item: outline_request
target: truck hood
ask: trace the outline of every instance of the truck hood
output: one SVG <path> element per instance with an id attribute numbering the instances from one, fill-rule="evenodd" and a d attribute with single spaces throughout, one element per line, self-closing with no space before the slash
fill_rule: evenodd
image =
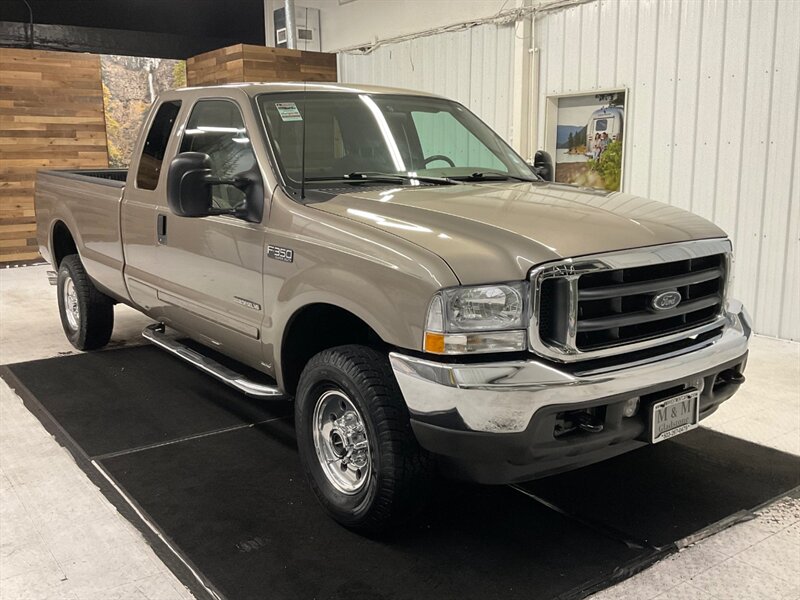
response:
<path id="1" fill-rule="evenodd" d="M 328 199 L 311 204 L 314 208 L 368 225 L 406 239 L 435 253 L 448 263 L 463 285 L 524 279 L 532 266 L 548 261 L 597 253 L 707 238 L 725 237 L 725 233 L 707 220 L 666 204 L 618 192 L 609 193 L 560 184 L 503 182 L 441 186 L 419 186 L 371 189 L 365 191 L 331 190 L 322 193 Z"/>

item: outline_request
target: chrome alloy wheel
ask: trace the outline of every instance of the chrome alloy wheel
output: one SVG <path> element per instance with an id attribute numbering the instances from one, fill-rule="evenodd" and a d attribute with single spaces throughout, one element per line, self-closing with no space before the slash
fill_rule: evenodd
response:
<path id="1" fill-rule="evenodd" d="M 75 288 L 72 278 L 68 275 L 66 275 L 63 286 L 63 297 L 64 309 L 68 324 L 73 331 L 78 331 L 80 324 L 80 312 L 77 294 Z"/>
<path id="2" fill-rule="evenodd" d="M 371 457 L 368 437 L 363 418 L 356 406 L 342 391 L 333 389 L 323 392 L 317 400 L 312 418 L 313 438 L 317 456 L 323 471 L 330 483 L 340 492 L 350 495 L 355 494 L 365 486 L 371 473 Z"/>

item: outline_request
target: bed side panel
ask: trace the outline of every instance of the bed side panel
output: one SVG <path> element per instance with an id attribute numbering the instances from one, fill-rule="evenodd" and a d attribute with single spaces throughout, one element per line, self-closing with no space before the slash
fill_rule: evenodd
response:
<path id="1" fill-rule="evenodd" d="M 37 222 L 37 234 L 42 254 L 50 263 L 54 264 L 53 245 L 53 232 L 57 223 L 63 222 L 71 233 L 87 273 L 100 288 L 119 299 L 129 300 L 122 274 L 124 261 L 120 233 L 119 213 L 124 187 L 122 182 L 85 175 L 75 172 L 42 171 L 37 175 L 35 191 L 35 206 Z"/>

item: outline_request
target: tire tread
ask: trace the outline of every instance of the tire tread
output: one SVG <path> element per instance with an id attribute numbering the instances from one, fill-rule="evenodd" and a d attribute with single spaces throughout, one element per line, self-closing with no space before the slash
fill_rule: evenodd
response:
<path id="1" fill-rule="evenodd" d="M 80 350 L 95 350 L 107 345 L 111 337 L 114 321 L 114 303 L 112 299 L 98 290 L 88 276 L 78 255 L 72 254 L 63 258 L 59 270 L 66 267 L 72 279 L 79 301 L 85 308 L 81 317 L 81 323 L 76 336 L 71 337 L 67 326 L 64 321 L 64 328 L 71 342 Z M 61 303 L 61 290 L 59 286 L 59 302 Z M 65 320 L 63 313 L 60 317 Z"/>
<path id="2" fill-rule="evenodd" d="M 344 373 L 358 387 L 369 404 L 373 425 L 386 467 L 381 469 L 382 477 L 372 507 L 365 518 L 357 524 L 347 524 L 352 528 L 366 531 L 377 532 L 403 522 L 415 515 L 424 504 L 433 481 L 434 467 L 433 458 L 419 446 L 411 428 L 407 407 L 393 373 L 386 354 L 365 346 L 347 345 L 332 348 L 321 352 L 311 359 L 304 370 L 300 385 L 299 392 L 310 384 L 303 377 L 321 367 L 332 367 Z"/>

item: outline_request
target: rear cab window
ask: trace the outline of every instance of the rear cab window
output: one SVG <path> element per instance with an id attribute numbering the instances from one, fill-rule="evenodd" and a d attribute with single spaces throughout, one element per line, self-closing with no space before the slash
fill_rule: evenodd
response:
<path id="1" fill-rule="evenodd" d="M 146 138 L 142 153 L 140 157 L 136 178 L 136 187 L 145 190 L 156 190 L 168 141 L 174 127 L 181 104 L 181 100 L 163 102 L 158 109 Z"/>

